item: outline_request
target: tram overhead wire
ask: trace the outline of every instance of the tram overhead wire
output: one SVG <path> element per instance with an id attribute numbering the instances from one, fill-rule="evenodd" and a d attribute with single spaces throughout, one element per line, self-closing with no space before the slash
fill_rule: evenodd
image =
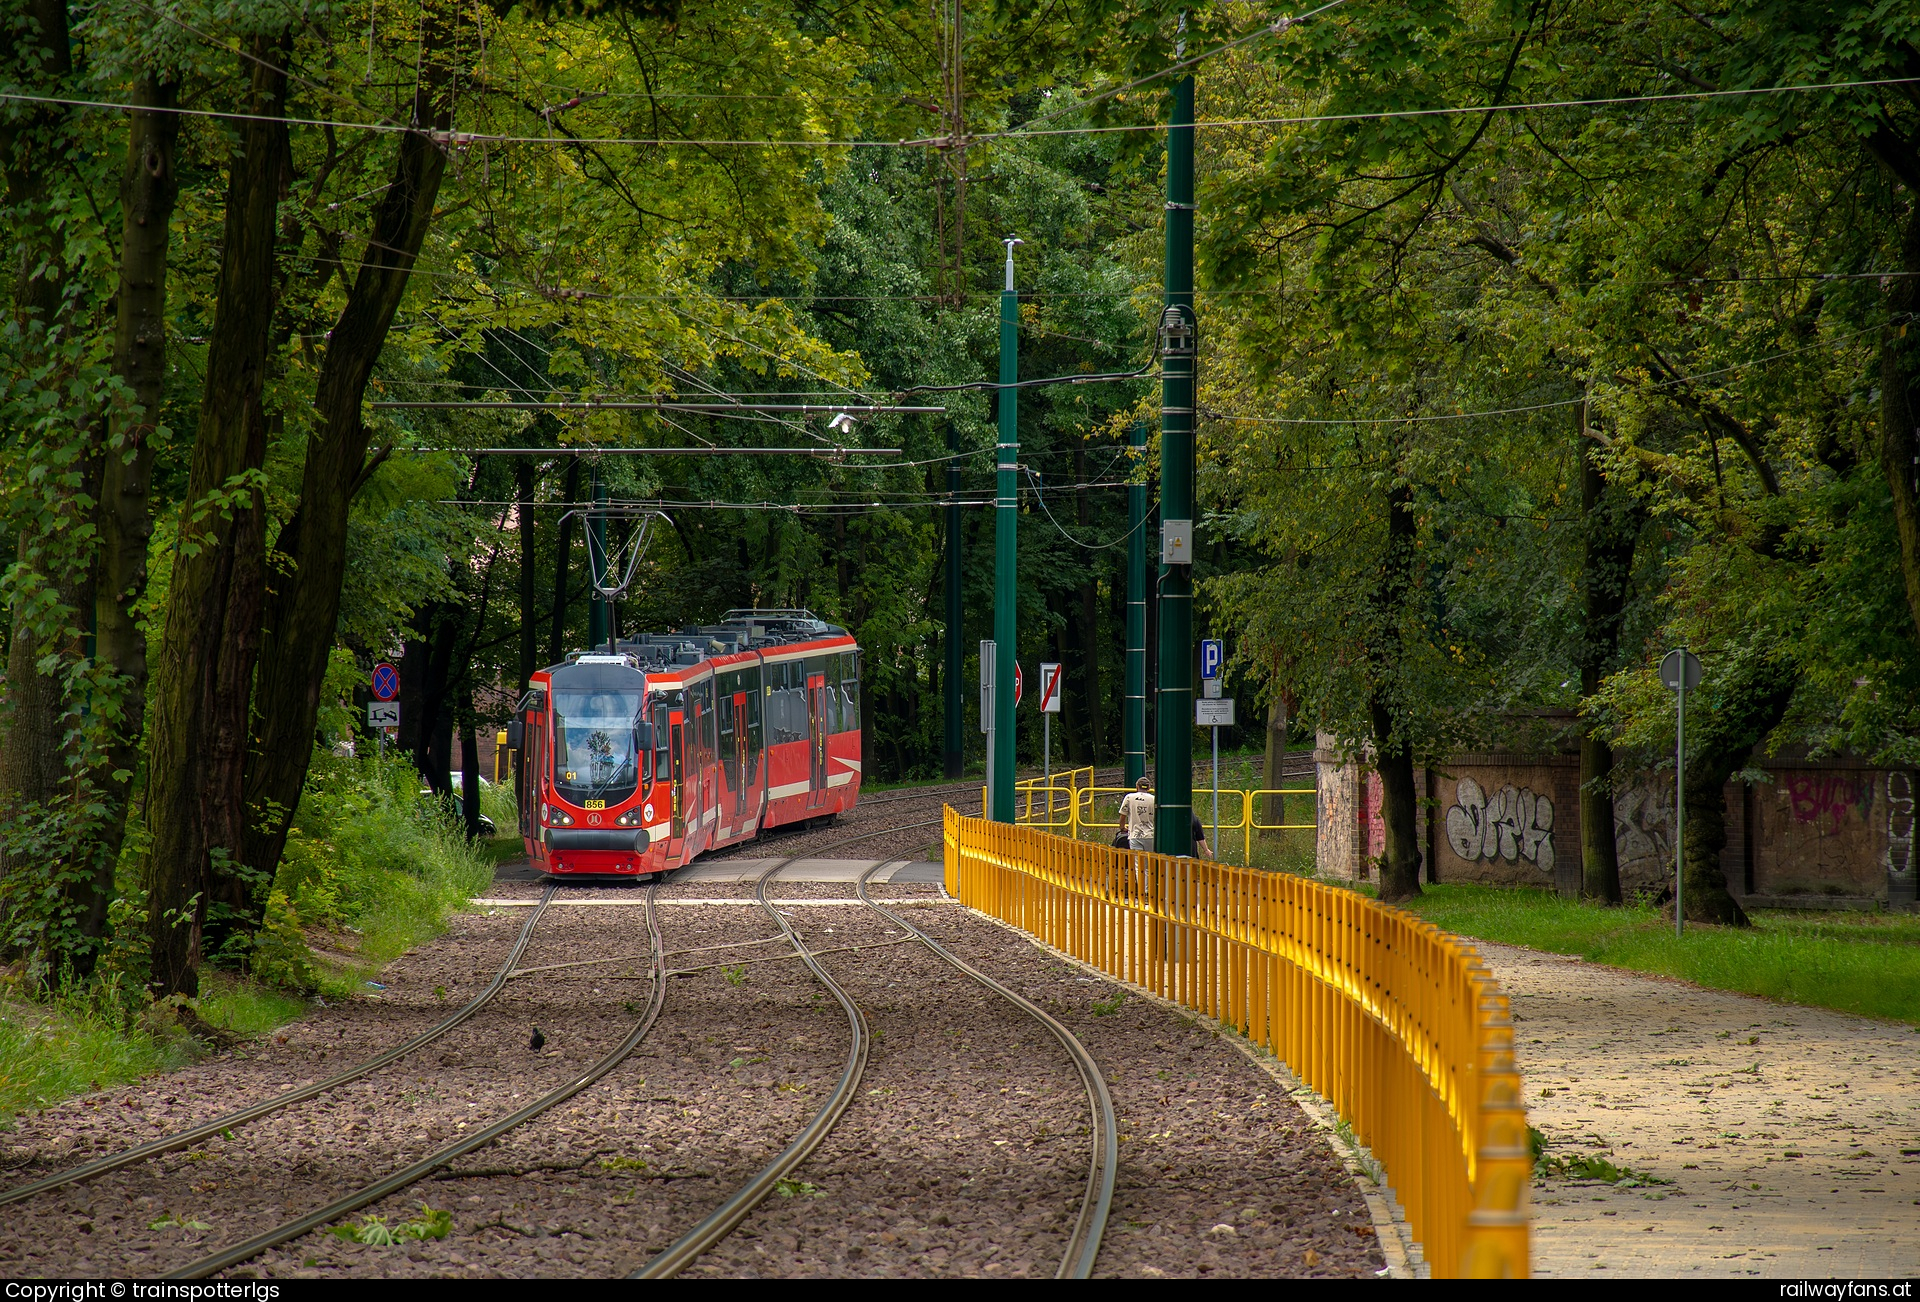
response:
<path id="1" fill-rule="evenodd" d="M 357 121 L 138 104 L 115 100 L 0 92 L 0 102 L 30 103 L 91 110 L 201 118 L 230 122 L 271 121 L 285 125 L 426 136 L 443 148 L 495 145 L 578 147 L 582 145 L 670 148 L 922 149 L 949 145 L 949 137 L 933 136 L 899 139 L 722 139 L 666 137 L 548 137 L 427 129 L 396 121 Z M 1837 82 L 1810 82 L 1782 85 L 1499 104 L 1483 104 L 1274 117 L 1199 120 L 1191 125 L 1198 129 L 1290 126 L 1497 114 L 1679 102 L 1696 102 L 1786 94 L 1817 94 L 1913 86 L 1920 77 L 1886 77 Z M 966 137 L 969 145 L 1053 136 L 1153 133 L 1166 131 L 1164 122 L 985 132 Z"/>
<path id="2" fill-rule="evenodd" d="M 675 455 L 698 456 L 725 455 L 790 455 L 831 458 L 853 455 L 900 456 L 901 449 L 791 446 L 757 447 L 714 446 L 645 447 L 584 445 L 564 445 L 551 447 L 423 447 L 394 449 L 398 453 L 448 453 L 460 455 L 528 455 L 541 457 L 575 455 Z"/>
<path id="3" fill-rule="evenodd" d="M 952 499 L 929 497 L 910 501 L 843 501 L 819 503 L 725 502 L 717 500 L 687 501 L 663 499 L 635 502 L 612 501 L 607 503 L 540 501 L 437 499 L 435 504 L 458 507 L 516 507 L 524 509 L 582 509 L 598 507 L 621 507 L 654 509 L 659 511 L 696 510 L 767 511 L 806 514 L 852 513 L 874 509 L 958 506 L 962 507 L 994 507 L 995 499 Z"/>
<path id="4" fill-rule="evenodd" d="M 540 401 L 380 400 L 369 404 L 376 409 L 515 410 L 538 411 L 617 410 L 648 411 L 669 411 L 696 414 L 723 413 L 827 413 L 853 415 L 915 414 L 942 414 L 948 409 L 941 406 L 907 406 L 850 404 L 752 403 L 748 402 L 706 403 L 675 401 L 587 400 Z"/>

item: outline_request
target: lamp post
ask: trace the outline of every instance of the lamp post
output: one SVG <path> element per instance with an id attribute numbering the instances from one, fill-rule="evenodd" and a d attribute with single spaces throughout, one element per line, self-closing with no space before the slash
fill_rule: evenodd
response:
<path id="1" fill-rule="evenodd" d="M 1675 934 L 1677 939 L 1683 935 L 1684 832 L 1685 812 L 1685 702 L 1687 692 L 1700 684 L 1702 677 L 1702 663 L 1687 649 L 1681 648 L 1667 653 L 1658 669 L 1662 683 L 1676 693 L 1676 749 L 1674 867 Z"/>

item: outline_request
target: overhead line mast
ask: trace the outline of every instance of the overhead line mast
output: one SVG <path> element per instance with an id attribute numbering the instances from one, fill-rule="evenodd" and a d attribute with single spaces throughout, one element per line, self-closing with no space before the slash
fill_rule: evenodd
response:
<path id="1" fill-rule="evenodd" d="M 1015 290 L 1013 249 L 1024 241 L 1008 236 L 1000 318 L 999 388 L 997 392 L 996 545 L 994 625 L 994 675 L 990 818 L 1005 823 L 1015 822 L 1015 699 L 1017 611 L 1017 547 L 1019 446 L 1017 420 L 1018 297 Z"/>
<path id="2" fill-rule="evenodd" d="M 1156 808 L 1154 849 L 1161 854 L 1191 854 L 1191 751 L 1194 720 L 1192 680 L 1192 570 L 1195 451 L 1194 435 L 1197 322 L 1193 307 L 1193 219 L 1194 82 L 1190 74 L 1175 81 L 1167 135 L 1165 225 L 1165 305 L 1160 324 L 1162 386 L 1161 439 L 1161 539 L 1155 775 Z M 1176 59 L 1184 52 L 1184 39 L 1176 47 Z M 1179 25 L 1184 37 L 1185 15 Z"/>

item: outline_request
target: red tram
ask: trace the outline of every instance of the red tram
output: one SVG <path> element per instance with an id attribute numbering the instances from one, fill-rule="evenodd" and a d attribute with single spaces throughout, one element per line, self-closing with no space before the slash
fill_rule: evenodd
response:
<path id="1" fill-rule="evenodd" d="M 763 829 L 830 817 L 855 805 L 861 784 L 860 650 L 852 635 L 801 610 L 732 610 L 721 624 L 630 638 L 534 674 L 508 728 L 508 746 L 520 752 L 517 785 L 521 834 L 534 867 L 550 874 L 650 875 L 672 870 L 708 850 L 752 839 Z"/>

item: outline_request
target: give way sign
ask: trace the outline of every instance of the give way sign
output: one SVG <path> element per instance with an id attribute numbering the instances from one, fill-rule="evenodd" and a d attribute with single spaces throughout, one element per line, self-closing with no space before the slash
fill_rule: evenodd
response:
<path id="1" fill-rule="evenodd" d="M 1039 695 L 1039 710 L 1044 713 L 1058 713 L 1061 709 L 1061 698 L 1060 689 L 1062 678 L 1062 665 L 1058 663 L 1042 663 L 1039 667 L 1040 672 Z"/>

